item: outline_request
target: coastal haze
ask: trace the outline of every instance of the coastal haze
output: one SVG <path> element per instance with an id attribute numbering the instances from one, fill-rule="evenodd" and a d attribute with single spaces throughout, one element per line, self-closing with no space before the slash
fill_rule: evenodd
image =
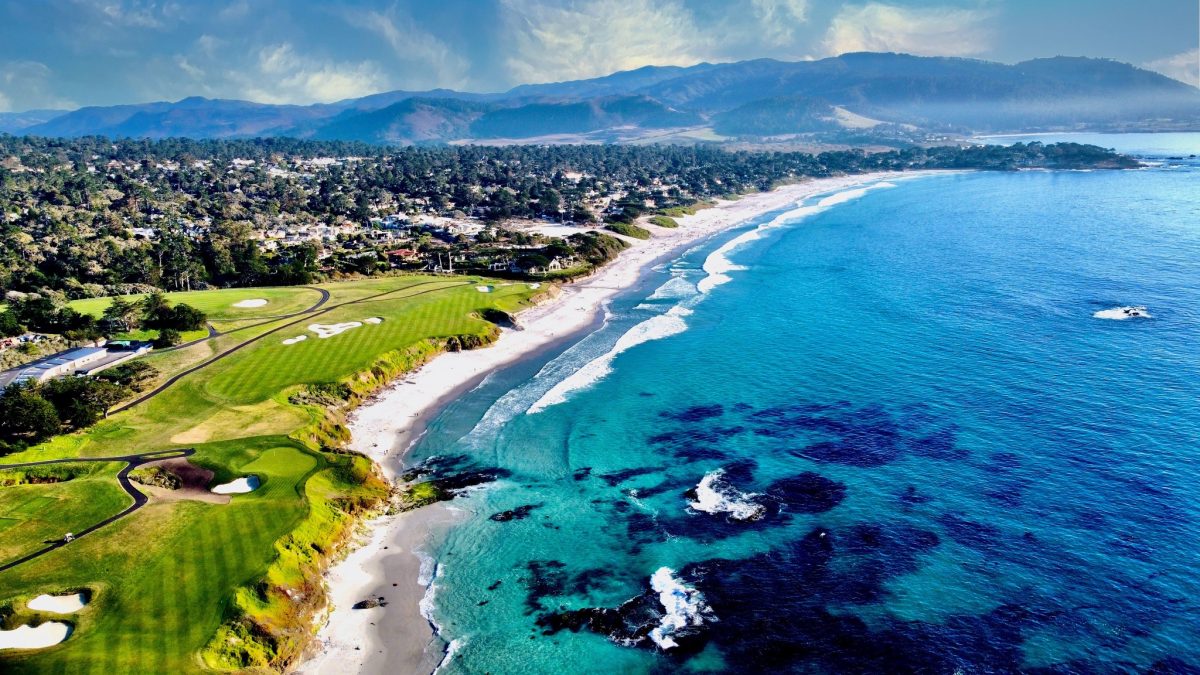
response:
<path id="1" fill-rule="evenodd" d="M 1200 672 L 1197 476 L 1200 381 L 1200 7 L 1193 2 L 981 3 L 656 0 L 224 1 L 208 5 L 140 0 L 55 0 L 0 4 L 0 668 L 3 673 L 245 672 L 354 673 L 702 673 Z"/>

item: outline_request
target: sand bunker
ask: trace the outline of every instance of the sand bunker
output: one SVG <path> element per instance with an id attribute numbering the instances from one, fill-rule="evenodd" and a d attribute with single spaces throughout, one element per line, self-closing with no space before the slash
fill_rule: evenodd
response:
<path id="1" fill-rule="evenodd" d="M 236 308 L 255 308 L 264 306 L 268 304 L 268 300 L 264 299 L 247 299 L 234 303 L 232 306 Z"/>
<path id="2" fill-rule="evenodd" d="M 539 283 L 531 283 L 527 286 L 531 289 L 536 289 L 540 288 L 541 284 Z"/>
<path id="3" fill-rule="evenodd" d="M 72 628 L 69 624 L 58 622 L 46 622 L 35 627 L 26 625 L 11 631 L 0 631 L 0 650 L 9 649 L 37 649 L 49 647 L 60 643 L 66 640 L 72 632 Z"/>
<path id="4" fill-rule="evenodd" d="M 333 324 L 311 324 L 306 328 L 316 334 L 318 338 L 323 339 L 335 336 L 353 328 L 361 327 L 364 323 L 355 321 Z"/>
<path id="5" fill-rule="evenodd" d="M 485 293 L 489 293 L 494 290 L 494 286 L 484 286 L 482 285 L 475 288 L 480 292 Z"/>
<path id="6" fill-rule="evenodd" d="M 140 484 L 136 486 L 138 490 L 160 501 L 170 502 L 184 500 L 202 501 L 208 503 L 224 504 L 230 502 L 230 496 L 212 493 L 207 487 L 214 477 L 214 471 L 192 464 L 187 458 L 171 458 L 145 464 L 145 467 L 159 466 L 179 477 L 181 484 L 179 488 L 173 490 L 161 487 Z"/>
<path id="7" fill-rule="evenodd" d="M 370 317 L 363 320 L 363 323 L 376 325 L 382 323 L 383 319 L 379 317 Z"/>
<path id="8" fill-rule="evenodd" d="M 289 345 L 298 343 L 307 339 L 307 335 L 301 335 L 283 340 L 281 344 Z"/>
<path id="9" fill-rule="evenodd" d="M 77 612 L 87 605 L 88 601 L 87 597 L 83 592 L 57 596 L 45 594 L 38 596 L 27 603 L 28 610 L 61 614 L 69 614 Z"/>
<path id="10" fill-rule="evenodd" d="M 216 494 L 222 495 L 239 494 L 243 494 L 251 492 L 257 489 L 261 483 L 259 478 L 253 474 L 233 481 L 228 483 L 216 486 L 211 491 Z"/>

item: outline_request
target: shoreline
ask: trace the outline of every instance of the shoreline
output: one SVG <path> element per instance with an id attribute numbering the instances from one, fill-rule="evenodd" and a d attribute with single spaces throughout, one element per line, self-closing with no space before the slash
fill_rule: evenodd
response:
<path id="1" fill-rule="evenodd" d="M 651 240 L 635 240 L 605 231 L 632 244 L 618 258 L 586 278 L 563 286 L 558 296 L 517 314 L 518 330 L 505 329 L 498 341 L 487 348 L 442 354 L 418 370 L 404 376 L 354 411 L 348 423 L 353 437 L 348 447 L 375 460 L 389 480 L 396 479 L 408 450 L 418 441 L 429 420 L 449 403 L 479 384 L 488 374 L 588 332 L 603 320 L 603 309 L 615 296 L 635 286 L 655 264 L 772 211 L 782 210 L 816 194 L 855 187 L 886 179 L 901 179 L 951 172 L 918 171 L 910 172 L 881 172 L 805 180 L 718 204 L 677 219 L 679 228 L 662 228 L 638 221 L 653 233 Z M 317 633 L 314 653 L 297 667 L 297 672 L 312 674 L 344 673 L 352 662 L 359 673 L 433 672 L 441 661 L 442 645 L 420 607 L 426 590 L 420 579 L 429 574 L 421 555 L 457 518 L 458 510 L 439 503 L 413 511 L 379 518 L 368 523 L 368 533 L 345 559 L 332 566 L 327 574 L 331 607 Z M 367 610 L 352 610 L 354 602 L 383 596 L 390 606 Z"/>

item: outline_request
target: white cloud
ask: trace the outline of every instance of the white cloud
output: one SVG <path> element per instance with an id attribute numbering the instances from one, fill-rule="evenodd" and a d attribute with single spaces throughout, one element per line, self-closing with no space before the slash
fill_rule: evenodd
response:
<path id="1" fill-rule="evenodd" d="M 375 93 L 385 88 L 386 79 L 377 64 L 371 61 L 352 63 L 327 62 L 299 54 L 289 42 L 261 48 L 253 72 L 229 72 L 228 77 L 240 87 L 240 95 L 254 101 L 268 103 L 297 103 L 328 102 Z"/>
<path id="2" fill-rule="evenodd" d="M 634 69 L 646 65 L 690 65 L 704 60 L 700 45 L 705 42 L 690 13 L 678 1 L 626 0 L 501 0 L 507 30 L 504 37 L 512 51 L 505 64 L 514 80 L 525 83 L 578 79 L 610 74 L 615 71 Z"/>
<path id="3" fill-rule="evenodd" d="M 416 66 L 406 73 L 408 82 L 420 82 L 409 86 L 433 86 L 459 87 L 466 83 L 471 64 L 464 56 L 431 33 L 423 30 L 408 15 L 401 13 L 398 7 L 394 6 L 387 12 L 370 11 L 346 13 L 346 19 L 351 25 L 374 32 L 387 43 L 400 63 Z"/>
<path id="4" fill-rule="evenodd" d="M 794 30 L 796 26 L 807 22 L 808 0 L 752 0 L 751 5 L 761 27 L 761 37 L 774 45 L 784 45 L 792 42 L 794 38 Z"/>
<path id="5" fill-rule="evenodd" d="M 825 35 L 824 46 L 828 54 L 833 55 L 856 51 L 899 52 L 922 55 L 963 56 L 982 53 L 990 48 L 991 34 L 983 24 L 991 13 L 983 10 L 942 7 L 908 8 L 874 2 L 862 5 L 846 6 L 834 17 Z"/>
<path id="6" fill-rule="evenodd" d="M 176 2 L 169 1 L 161 2 L 153 0 L 75 0 L 75 4 L 83 9 L 92 11 L 105 23 L 111 26 L 148 29 L 156 29 L 163 28 L 177 20 L 185 8 Z"/>
<path id="7" fill-rule="evenodd" d="M 45 64 L 34 61 L 24 60 L 18 61 L 0 62 L 0 111 L 23 110 L 46 108 L 64 109 L 77 107 L 75 103 L 52 92 L 50 87 L 53 71 Z"/>
<path id="8" fill-rule="evenodd" d="M 1200 88 L 1200 48 L 1192 50 L 1146 63 L 1145 67 L 1177 80 Z"/>

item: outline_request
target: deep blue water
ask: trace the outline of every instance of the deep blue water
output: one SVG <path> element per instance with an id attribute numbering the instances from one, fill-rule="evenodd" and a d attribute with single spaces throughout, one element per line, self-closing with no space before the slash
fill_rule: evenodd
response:
<path id="1" fill-rule="evenodd" d="M 614 303 L 607 326 L 567 350 L 498 374 L 443 413 L 414 451 L 413 463 L 439 456 L 442 467 L 500 468 L 512 473 L 451 503 L 471 515 L 440 545 L 432 615 L 454 647 L 444 671 L 511 673 L 708 671 L 783 672 L 1109 672 L 1200 667 L 1200 273 L 1200 166 L 1185 163 L 1139 171 L 946 175 L 903 181 L 830 200 L 830 207 L 762 218 L 748 227 L 776 223 L 723 256 L 714 252 L 739 232 L 702 246 L 654 273 L 642 288 Z M 1095 312 L 1142 305 L 1151 318 L 1101 319 Z M 709 275 L 725 259 L 739 266 L 722 285 Z M 725 499 L 722 506 L 688 507 L 704 496 Z M 661 590 L 683 627 L 670 627 Z M 500 522 L 489 516 L 528 506 Z"/>

